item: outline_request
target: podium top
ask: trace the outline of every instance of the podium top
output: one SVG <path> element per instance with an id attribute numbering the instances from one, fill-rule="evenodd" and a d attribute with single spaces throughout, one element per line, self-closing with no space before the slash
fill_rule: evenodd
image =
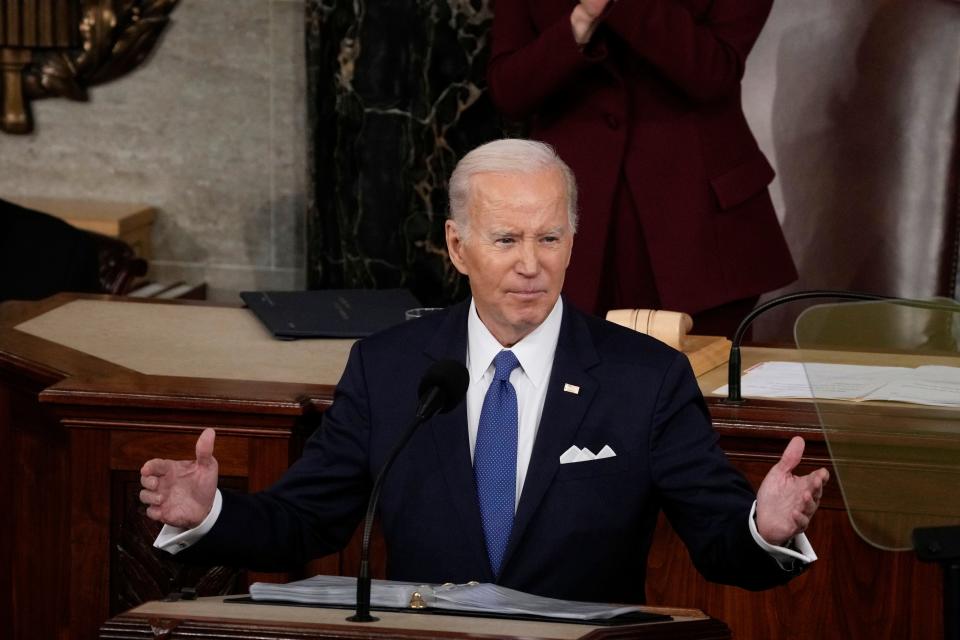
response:
<path id="1" fill-rule="evenodd" d="M 481 618 L 432 614 L 377 612 L 380 621 L 369 623 L 353 623 L 345 621 L 350 611 L 337 609 L 273 605 L 225 603 L 223 596 L 186 601 L 169 602 L 159 601 L 145 603 L 107 622 L 101 629 L 101 637 L 128 637 L 117 633 L 133 634 L 138 627 L 169 631 L 171 640 L 181 637 L 218 637 L 227 629 L 241 637 L 274 638 L 288 637 L 295 630 L 299 638 L 375 638 L 413 640 L 442 637 L 457 638 L 502 638 L 532 640 L 602 640 L 607 637 L 680 638 L 692 637 L 731 638 L 726 625 L 707 616 L 698 610 L 650 607 L 650 611 L 673 616 L 670 621 L 612 627 L 565 623 Z"/>
<path id="2" fill-rule="evenodd" d="M 250 311 L 245 309 L 195 305 L 156 304 L 144 302 L 76 299 L 17 325 L 15 329 L 148 375 L 335 385 L 341 375 L 354 340 L 334 339 L 294 342 L 275 340 Z"/>

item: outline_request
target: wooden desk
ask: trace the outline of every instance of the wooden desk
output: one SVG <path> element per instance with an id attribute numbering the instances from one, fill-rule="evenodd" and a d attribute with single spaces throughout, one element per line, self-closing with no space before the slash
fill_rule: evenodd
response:
<path id="1" fill-rule="evenodd" d="M 300 639 L 426 640 L 436 638 L 488 638 L 537 640 L 674 639 L 723 640 L 731 638 L 726 625 L 695 610 L 650 608 L 656 612 L 672 616 L 672 620 L 638 625 L 606 626 L 408 613 L 377 612 L 378 622 L 358 624 L 344 621 L 349 611 L 330 609 L 252 604 L 223 603 L 221 598 L 202 598 L 195 601 L 165 602 L 150 602 L 112 619 L 102 627 L 100 638 L 115 640 L 144 638 L 158 629 L 167 630 L 164 640 L 215 638 L 256 638 L 261 640 Z"/>
<path id="2" fill-rule="evenodd" d="M 103 621 L 145 601 L 159 599 L 178 586 L 198 586 L 202 596 L 245 590 L 245 575 L 220 569 L 188 570 L 161 559 L 149 546 L 158 528 L 144 517 L 137 500 L 139 467 L 148 457 L 190 457 L 197 434 L 208 425 L 218 429 L 217 454 L 226 485 L 252 491 L 268 486 L 299 455 L 301 445 L 329 403 L 346 356 L 346 348 L 308 358 L 312 370 L 299 383 L 280 376 L 296 364 L 286 356 L 249 368 L 250 349 L 241 358 L 238 343 L 221 329 L 206 333 L 212 343 L 197 342 L 192 349 L 212 349 L 216 357 L 167 358 L 166 368 L 147 372 L 138 357 L 150 352 L 170 355 L 170 346 L 141 328 L 111 330 L 114 339 L 132 342 L 116 353 L 103 350 L 103 342 L 84 345 L 95 356 L 13 327 L 76 300 L 107 300 L 62 295 L 37 303 L 0 304 L 0 463 L 0 497 L 13 521 L 0 528 L 0 620 L 12 620 L 13 638 L 92 638 Z M 707 583 L 695 571 L 681 543 L 664 522 L 658 527 L 648 566 L 648 602 L 694 607 L 727 622 L 737 638 L 935 638 L 941 635 L 940 568 L 916 561 L 911 554 L 878 551 L 860 540 L 849 523 L 836 484 L 831 484 L 808 533 L 821 560 L 787 586 L 758 594 Z M 802 472 L 830 463 L 814 406 L 806 402 L 752 400 L 736 408 L 708 398 L 708 405 L 728 456 L 756 486 L 793 435 L 802 435 L 808 442 Z M 313 564 L 311 571 L 351 574 L 357 563 L 355 546 Z M 110 304 L 151 305 L 155 318 L 166 318 L 169 311 L 197 306 L 126 302 Z M 786 351 L 746 350 L 745 361 L 758 357 L 790 357 Z M 723 373 L 714 371 L 701 380 L 708 392 L 723 381 Z M 311 343 L 268 342 L 298 351 Z M 92 315 L 91 332 L 108 320 Z M 384 553 L 373 551 L 382 577 Z M 83 334 L 84 322 L 68 331 Z M 227 363 L 225 369 L 198 368 Z"/>
<path id="3" fill-rule="evenodd" d="M 328 406 L 352 341 L 297 343 L 274 341 L 247 310 L 194 305 L 111 301 L 105 297 L 60 295 L 38 303 L 7 302 L 0 306 L 0 466 L 0 493 L 4 510 L 13 519 L 0 529 L 0 620 L 12 622 L 13 638 L 92 638 L 103 621 L 142 602 L 164 597 L 170 590 L 195 583 L 205 595 L 246 590 L 246 579 L 240 572 L 217 569 L 186 569 L 161 558 L 149 545 L 159 528 L 145 517 L 138 503 L 140 465 L 151 457 L 189 458 L 200 430 L 211 425 L 218 430 L 217 455 L 226 485 L 251 492 L 271 485 L 297 456 L 324 408 Z M 331 557 L 319 567 L 337 573 L 340 560 Z"/>

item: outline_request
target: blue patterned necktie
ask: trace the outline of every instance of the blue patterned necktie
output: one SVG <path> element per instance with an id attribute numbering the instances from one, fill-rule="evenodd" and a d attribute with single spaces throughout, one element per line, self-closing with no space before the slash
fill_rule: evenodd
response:
<path id="1" fill-rule="evenodd" d="M 512 351 L 503 350 L 494 359 L 495 371 L 494 378 L 485 396 L 480 415 L 474 454 L 474 472 L 482 521 L 490 564 L 495 576 L 499 575 L 501 564 L 512 529 L 515 507 L 518 418 L 517 398 L 515 390 L 509 379 L 512 370 L 520 365 Z"/>

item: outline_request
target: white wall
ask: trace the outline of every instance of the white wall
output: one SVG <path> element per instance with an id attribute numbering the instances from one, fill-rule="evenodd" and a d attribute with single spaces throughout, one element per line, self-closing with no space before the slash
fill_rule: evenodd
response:
<path id="1" fill-rule="evenodd" d="M 303 0 L 182 0 L 154 56 L 137 71 L 110 84 L 92 88 L 89 104 L 55 99 L 34 102 L 36 132 L 29 136 L 0 135 L 0 196 L 44 196 L 148 203 L 159 210 L 153 236 L 152 278 L 167 281 L 208 282 L 214 299 L 235 300 L 238 289 L 297 289 L 304 285 L 304 223 L 306 176 L 306 122 Z"/>

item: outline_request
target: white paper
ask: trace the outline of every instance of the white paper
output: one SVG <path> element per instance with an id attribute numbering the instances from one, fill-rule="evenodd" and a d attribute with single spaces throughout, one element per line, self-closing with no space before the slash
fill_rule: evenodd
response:
<path id="1" fill-rule="evenodd" d="M 947 407 L 960 405 L 960 367 L 925 365 L 912 370 L 912 375 L 906 379 L 893 381 L 876 390 L 863 399 L 869 400 L 884 400 Z"/>
<path id="2" fill-rule="evenodd" d="M 323 575 L 285 584 L 256 582 L 250 586 L 250 596 L 255 600 L 298 602 L 308 604 L 351 605 L 356 602 L 356 578 L 341 576 L 327 576 Z M 428 605 L 433 605 L 428 600 L 429 593 L 425 593 L 421 585 L 414 583 L 373 580 L 371 590 L 371 606 L 407 608 L 413 593 L 419 591 Z"/>
<path id="3" fill-rule="evenodd" d="M 915 368 L 817 363 L 779 362 L 775 361 L 760 364 L 747 370 L 740 379 L 742 396 L 760 398 L 813 398 L 845 400 L 880 400 L 939 406 L 960 406 L 960 367 L 937 366 L 929 365 Z M 718 395 L 726 395 L 729 388 L 725 385 L 712 392 Z M 811 381 L 815 392 L 811 393 Z"/>
<path id="4" fill-rule="evenodd" d="M 565 619 L 585 620 L 608 619 L 622 614 L 644 610 L 641 606 L 626 606 L 552 599 L 521 592 L 488 583 L 430 585 L 393 581 L 373 580 L 371 587 L 371 607 L 407 608 L 414 592 L 419 592 L 426 606 L 442 609 L 474 612 L 540 616 Z M 257 601 L 281 601 L 314 604 L 353 606 L 356 601 L 356 579 L 351 577 L 320 575 L 287 584 L 255 583 L 250 587 L 250 596 Z"/>
<path id="5" fill-rule="evenodd" d="M 535 615 L 556 618 L 580 620 L 607 619 L 623 614 L 642 610 L 641 606 L 623 606 L 586 602 L 553 599 L 517 591 L 489 583 L 461 585 L 443 585 L 433 589 L 437 607 L 467 611 L 504 613 L 518 615 Z"/>

